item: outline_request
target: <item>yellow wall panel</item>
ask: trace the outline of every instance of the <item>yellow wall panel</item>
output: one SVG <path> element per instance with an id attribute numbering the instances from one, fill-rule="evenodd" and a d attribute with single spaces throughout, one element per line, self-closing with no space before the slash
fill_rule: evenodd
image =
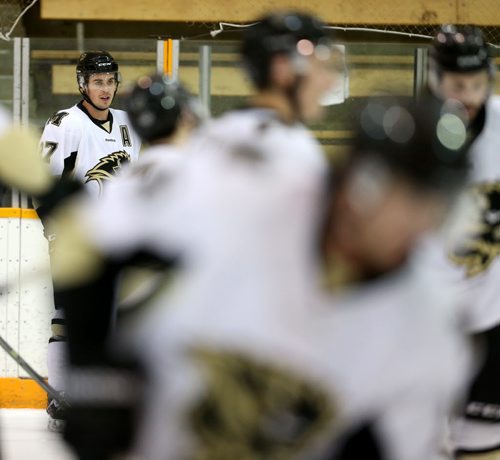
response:
<path id="1" fill-rule="evenodd" d="M 260 0 L 197 0 L 184 1 L 178 0 L 150 0 L 146 2 L 119 0 L 84 0 L 64 0 L 41 0 L 41 18 L 47 19 L 104 20 L 181 21 L 198 21 L 202 22 L 235 21 L 241 22 L 250 21 L 271 9 L 301 9 L 314 12 L 330 23 L 345 24 L 371 24 L 375 23 L 386 24 L 436 24 L 446 22 L 455 22 L 457 18 L 457 2 L 462 0 L 358 0 L 354 1 L 336 0 L 276 0 L 272 1 Z"/>
<path id="2" fill-rule="evenodd" d="M 76 81 L 75 66 L 73 65 L 62 65 L 56 64 L 52 66 L 52 88 L 53 94 L 72 94 L 79 95 L 78 89 Z M 142 75 L 154 73 L 156 70 L 156 66 L 142 66 L 120 65 L 120 70 L 123 80 L 121 86 L 121 90 L 131 85 Z"/>
<path id="3" fill-rule="evenodd" d="M 251 87 L 248 80 L 238 68 L 214 67 L 212 70 L 211 92 L 213 96 L 246 96 L 251 94 Z M 52 68 L 52 89 L 54 94 L 73 94 L 78 95 L 78 89 L 76 84 L 75 67 L 71 65 L 63 65 L 55 64 Z M 121 65 L 120 70 L 123 78 L 122 89 L 126 88 L 135 82 L 142 75 L 154 73 L 156 67 L 148 66 L 143 66 Z M 182 80 L 186 87 L 195 93 L 198 92 L 198 67 L 181 67 Z"/>
<path id="4" fill-rule="evenodd" d="M 404 69 L 384 68 L 380 69 L 368 68 L 356 68 L 351 70 L 349 74 L 350 82 L 350 96 L 355 97 L 363 97 L 387 94 L 404 95 L 413 95 L 413 69 Z"/>
<path id="5" fill-rule="evenodd" d="M 463 23 L 467 23 L 481 25 L 500 26 L 500 0 L 458 0 L 458 22 Z"/>

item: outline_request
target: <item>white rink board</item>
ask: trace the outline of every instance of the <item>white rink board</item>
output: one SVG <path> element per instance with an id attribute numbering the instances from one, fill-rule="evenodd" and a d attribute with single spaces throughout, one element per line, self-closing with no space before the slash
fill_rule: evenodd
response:
<path id="1" fill-rule="evenodd" d="M 48 253 L 48 244 L 43 235 L 42 225 L 38 219 L 26 218 L 0 218 L 0 333 L 36 371 L 45 376 L 47 375 L 46 353 L 48 340 L 50 336 L 50 320 L 53 314 L 53 302 Z M 11 377 L 26 376 L 25 372 L 4 352 L 0 349 L 0 377 Z"/>

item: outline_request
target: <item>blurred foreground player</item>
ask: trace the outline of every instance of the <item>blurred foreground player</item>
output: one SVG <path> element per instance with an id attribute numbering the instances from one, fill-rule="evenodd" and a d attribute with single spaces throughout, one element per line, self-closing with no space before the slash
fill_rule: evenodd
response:
<path id="1" fill-rule="evenodd" d="M 470 153 L 471 173 L 467 190 L 467 204 L 470 214 L 463 217 L 464 221 L 460 228 L 453 229 L 455 243 L 447 254 L 442 251 L 435 268 L 442 272 L 437 274 L 457 288 L 464 307 L 468 331 L 483 343 L 485 352 L 484 364 L 472 386 L 463 416 L 452 425 L 452 442 L 459 458 L 500 458 L 500 306 L 498 302 L 500 267 L 498 259 L 498 225 L 500 182 L 500 163 L 497 156 L 500 146 L 500 98 L 491 95 L 494 81 L 494 69 L 488 46 L 480 29 L 474 27 L 445 25 L 438 31 L 430 51 L 430 62 L 429 85 L 434 94 L 447 103 L 461 107 L 468 119 L 467 142 L 472 145 Z"/>
<path id="2" fill-rule="evenodd" d="M 448 149 L 436 139 L 435 126 L 426 126 L 427 118 L 396 101 L 369 103 L 361 115 L 357 142 L 335 174 L 325 214 L 326 226 L 322 245 L 329 272 L 343 273 L 331 283 L 344 291 L 324 295 L 318 288 L 319 266 L 311 266 L 298 237 L 305 237 L 303 221 L 313 203 L 289 184 L 295 169 L 268 151 L 265 134 L 248 145 L 235 139 L 216 155 L 201 155 L 187 163 L 178 183 L 179 214 L 199 230 L 183 233 L 188 263 L 173 292 L 157 301 L 135 340 L 153 381 L 147 392 L 149 400 L 137 449 L 140 458 L 199 458 L 210 459 L 259 458 L 307 459 L 316 458 L 379 458 L 390 460 L 430 460 L 437 449 L 442 421 L 462 389 L 467 374 L 468 350 L 463 336 L 451 316 L 448 301 L 423 271 L 416 271 L 405 262 L 420 236 L 440 223 L 451 198 L 464 181 L 468 164 L 462 152 Z M 355 457 L 341 441 L 362 428 L 370 430 L 373 449 Z M 449 141 L 456 130 L 443 133 Z"/>
<path id="3" fill-rule="evenodd" d="M 443 110 L 435 114 L 389 101 L 370 101 L 360 113 L 358 133 L 351 153 L 334 168 L 326 223 L 323 234 L 324 280 L 332 310 L 330 347 L 334 370 L 333 385 L 347 393 L 337 395 L 337 404 L 349 414 L 348 430 L 326 458 L 338 460 L 371 459 L 433 459 L 437 457 L 442 420 L 457 401 L 467 382 L 469 351 L 458 321 L 453 297 L 446 294 L 428 273 L 428 267 L 415 264 L 413 250 L 426 233 L 439 227 L 465 180 L 468 169 L 467 153 L 456 146 L 464 145 L 464 121 L 457 114 Z"/>
<path id="4" fill-rule="evenodd" d="M 107 51 L 87 51 L 80 56 L 76 68 L 76 80 L 83 100 L 71 107 L 54 113 L 47 122 L 40 140 L 43 157 L 47 160 L 54 175 L 62 181 L 70 179 L 84 184 L 86 193 L 96 196 L 101 194 L 104 186 L 119 170 L 122 166 L 137 159 L 141 144 L 134 132 L 124 111 L 111 108 L 121 79 L 118 64 Z M 49 382 L 57 391 L 64 391 L 65 365 L 65 343 L 66 339 L 65 322 L 61 312 L 62 305 L 56 290 L 54 300 L 56 311 L 52 321 L 52 335 L 49 341 L 48 354 L 48 366 Z M 49 415 L 49 430 L 60 431 L 64 420 L 63 409 L 53 400 L 46 409 Z M 43 204 L 36 210 L 45 224 L 48 211 Z M 48 236 L 49 240 L 53 240 L 54 234 Z"/>

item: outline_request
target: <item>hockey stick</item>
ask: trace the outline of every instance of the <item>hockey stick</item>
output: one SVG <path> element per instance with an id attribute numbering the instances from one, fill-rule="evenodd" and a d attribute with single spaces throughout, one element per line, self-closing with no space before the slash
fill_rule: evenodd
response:
<path id="1" fill-rule="evenodd" d="M 8 355 L 18 363 L 36 382 L 48 395 L 60 403 L 62 407 L 67 408 L 71 406 L 62 395 L 61 393 L 56 390 L 50 385 L 46 383 L 42 376 L 35 371 L 4 339 L 0 335 L 0 346 L 6 351 Z"/>

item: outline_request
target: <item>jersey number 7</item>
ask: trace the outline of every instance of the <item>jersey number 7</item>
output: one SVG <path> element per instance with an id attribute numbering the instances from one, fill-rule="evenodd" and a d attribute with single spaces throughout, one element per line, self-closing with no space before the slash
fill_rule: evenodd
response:
<path id="1" fill-rule="evenodd" d="M 58 142 L 46 141 L 41 144 L 42 156 L 47 160 L 49 160 L 56 150 L 58 146 Z"/>

